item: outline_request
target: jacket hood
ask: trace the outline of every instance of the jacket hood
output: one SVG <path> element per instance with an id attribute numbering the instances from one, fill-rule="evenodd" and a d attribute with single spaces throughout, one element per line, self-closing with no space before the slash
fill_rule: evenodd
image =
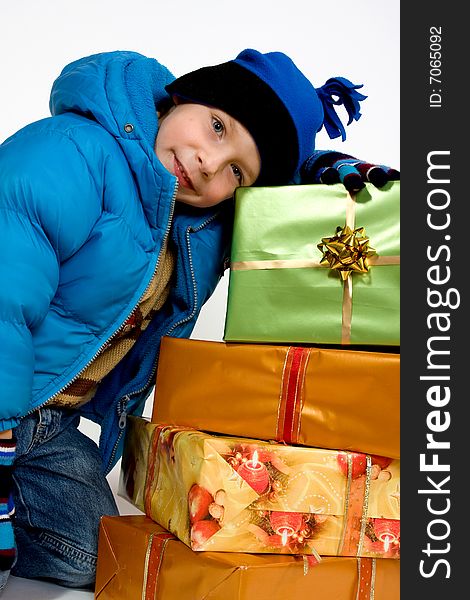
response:
<path id="1" fill-rule="evenodd" d="M 50 99 L 50 110 L 52 115 L 59 115 L 66 112 L 74 112 L 95 120 L 116 138 L 121 137 L 144 140 L 153 147 L 158 127 L 157 108 L 160 102 L 169 98 L 164 86 L 173 81 L 174 77 L 169 70 L 154 59 L 148 58 L 136 52 L 124 51 L 115 51 L 92 55 L 75 61 L 67 65 L 53 84 Z M 133 127 L 131 131 L 124 130 L 124 126 L 129 124 Z"/>
<path id="2" fill-rule="evenodd" d="M 95 54 L 68 64 L 53 84 L 50 100 L 50 109 L 53 116 L 71 112 L 97 122 L 114 137 L 122 149 L 133 175 L 146 216 L 151 227 L 158 229 L 168 221 L 169 201 L 160 204 L 160 198 L 172 197 L 176 178 L 165 169 L 156 156 L 154 148 L 158 127 L 157 106 L 169 97 L 164 86 L 175 78 L 169 70 L 155 60 L 134 52 L 123 51 Z"/>

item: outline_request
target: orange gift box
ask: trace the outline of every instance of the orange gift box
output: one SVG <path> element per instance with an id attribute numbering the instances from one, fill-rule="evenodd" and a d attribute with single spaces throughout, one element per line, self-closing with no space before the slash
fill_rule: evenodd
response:
<path id="1" fill-rule="evenodd" d="M 105 517 L 101 519 L 95 594 L 95 600 L 210 600 L 266 600 L 285 599 L 297 596 L 322 600 L 399 600 L 399 561 L 367 558 L 325 558 L 319 563 L 309 567 L 301 557 L 291 556 L 207 552 L 203 553 L 194 552 L 146 516 Z"/>
<path id="2" fill-rule="evenodd" d="M 355 451 L 395 458 L 400 457 L 400 354 L 310 347 L 227 343 L 163 337 L 157 374 L 152 421 L 230 435 L 281 441 L 285 443 Z"/>
<path id="3" fill-rule="evenodd" d="M 210 551 L 293 554 L 320 556 L 345 556 L 399 559 L 400 550 L 400 469 L 398 460 L 341 451 L 293 446 L 239 438 L 214 436 L 191 429 L 153 424 L 142 418 L 129 416 L 128 420 L 118 494 L 127 498 L 156 522 L 166 528 L 193 550 Z"/>

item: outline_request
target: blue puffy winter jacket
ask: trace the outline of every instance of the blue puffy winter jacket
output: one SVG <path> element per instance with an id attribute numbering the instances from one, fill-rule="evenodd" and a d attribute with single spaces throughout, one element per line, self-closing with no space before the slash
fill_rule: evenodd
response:
<path id="1" fill-rule="evenodd" d="M 175 203 L 176 179 L 159 162 L 153 149 L 158 127 L 156 106 L 167 97 L 164 87 L 174 76 L 156 61 L 132 52 L 113 52 L 91 56 L 67 65 L 53 85 L 50 107 L 53 116 L 25 127 L 0 145 L 0 431 L 16 426 L 23 416 L 42 405 L 70 383 L 90 363 L 111 336 L 117 332 L 138 303 L 156 270 L 163 239 L 170 235 L 177 249 L 177 266 L 170 298 L 121 363 L 103 380 L 93 401 L 83 407 L 82 413 L 102 425 L 100 444 L 106 470 L 110 469 L 120 455 L 126 413 L 140 413 L 153 384 L 161 335 L 189 336 L 203 303 L 209 298 L 219 280 L 228 251 L 230 230 L 230 207 L 224 203 L 219 209 L 200 210 Z"/>

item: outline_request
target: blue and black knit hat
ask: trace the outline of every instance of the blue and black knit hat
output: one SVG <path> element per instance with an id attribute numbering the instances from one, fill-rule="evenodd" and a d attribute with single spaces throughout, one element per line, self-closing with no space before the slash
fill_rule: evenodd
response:
<path id="1" fill-rule="evenodd" d="M 314 150 L 316 133 L 324 126 L 330 138 L 342 137 L 343 142 L 346 137 L 344 127 L 335 110 L 335 106 L 343 104 L 348 114 L 348 124 L 360 118 L 359 103 L 367 97 L 356 91 L 363 85 L 355 85 L 345 78 L 339 77 L 331 78 L 321 88 L 315 88 L 288 56 L 280 52 L 261 53 L 252 49 L 245 49 L 234 60 L 213 66 L 204 67 L 179 77 L 166 87 L 167 92 L 184 100 L 216 107 L 231 115 L 246 127 L 256 142 L 261 158 L 261 171 L 255 185 L 285 185 L 293 179 L 302 164 Z"/>

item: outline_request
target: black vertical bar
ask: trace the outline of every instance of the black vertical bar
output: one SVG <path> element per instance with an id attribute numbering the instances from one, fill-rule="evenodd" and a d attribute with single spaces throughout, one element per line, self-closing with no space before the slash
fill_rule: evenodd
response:
<path id="1" fill-rule="evenodd" d="M 466 295 L 470 273 L 468 265 L 470 198 L 464 179 L 470 177 L 470 165 L 465 156 L 470 133 L 467 88 L 470 32 L 459 3 L 430 0 L 419 5 L 415 3 L 401 4 L 401 130 L 402 150 L 401 173 L 402 184 L 401 205 L 402 273 L 401 294 L 401 416 L 402 517 L 401 598 L 406 599 L 447 600 L 470 596 L 466 564 L 469 560 L 470 527 L 467 507 L 470 497 L 465 485 L 470 476 L 466 467 L 470 429 L 467 418 L 470 396 L 468 379 L 468 321 L 465 317 Z"/>

